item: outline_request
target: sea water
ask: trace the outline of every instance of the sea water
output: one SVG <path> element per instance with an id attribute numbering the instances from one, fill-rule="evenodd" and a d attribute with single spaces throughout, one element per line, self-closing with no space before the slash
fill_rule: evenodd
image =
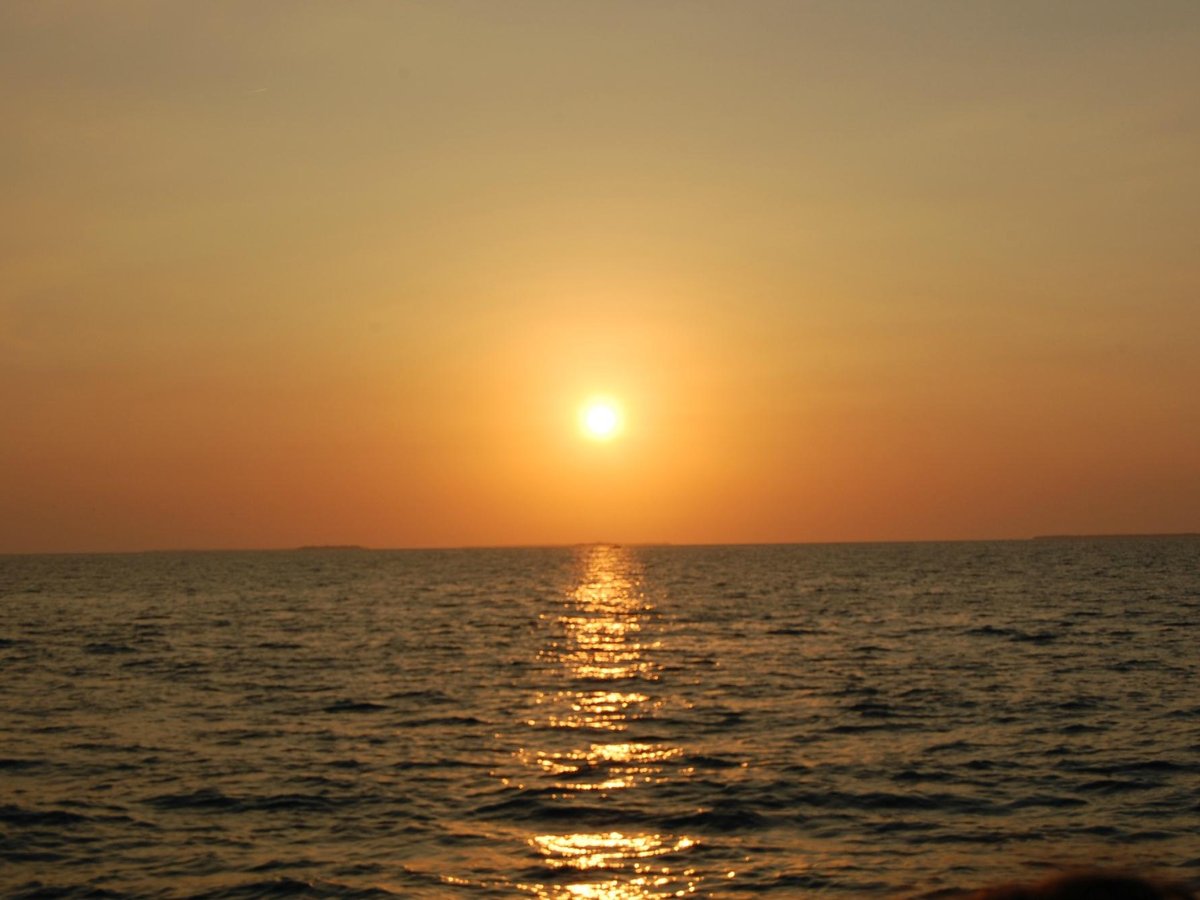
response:
<path id="1" fill-rule="evenodd" d="M 7 897 L 482 897 L 601 898 L 936 895 L 1076 864 L 1121 864 L 1195 882 L 1200 869 L 1200 540 L 1180 538 L 927 544 L 274 552 L 0 557 L 0 894 Z"/>

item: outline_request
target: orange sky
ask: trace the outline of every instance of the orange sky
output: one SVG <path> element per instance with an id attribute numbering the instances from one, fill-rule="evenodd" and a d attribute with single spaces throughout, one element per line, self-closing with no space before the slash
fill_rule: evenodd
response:
<path id="1" fill-rule="evenodd" d="M 0 552 L 357 543 L 380 547 L 616 541 L 733 542 L 1023 537 L 1044 532 L 1200 531 L 1200 6 L 1190 2 L 906 3 L 674 0 L 160 4 L 14 2 L 0 6 L 0 191 L 7 212 L 0 227 Z M 611 443 L 587 442 L 577 430 L 578 405 L 598 391 L 623 401 L 626 429 Z"/>

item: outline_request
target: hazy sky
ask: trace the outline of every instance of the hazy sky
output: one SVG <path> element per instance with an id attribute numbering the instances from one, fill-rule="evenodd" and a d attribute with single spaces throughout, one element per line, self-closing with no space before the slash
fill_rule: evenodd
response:
<path id="1" fill-rule="evenodd" d="M 1038 533 L 1200 530 L 1200 2 L 803 2 L 799 0 L 437 0 L 370 2 L 12 2 L 0 4 L 0 198 L 0 551 L 282 546 L 321 543 L 415 546 L 623 541 L 721 542 L 1022 537 Z M 626 430 L 609 443 L 588 442 L 577 430 L 578 406 L 595 391 L 621 399 Z"/>

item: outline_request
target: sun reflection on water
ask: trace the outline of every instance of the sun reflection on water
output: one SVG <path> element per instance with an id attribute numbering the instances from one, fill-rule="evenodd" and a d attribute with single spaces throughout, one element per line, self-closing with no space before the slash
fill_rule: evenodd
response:
<path id="1" fill-rule="evenodd" d="M 522 762 L 540 767 L 547 774 L 558 777 L 554 784 L 557 789 L 573 791 L 608 791 L 628 788 L 640 783 L 659 782 L 665 780 L 661 764 L 680 755 L 682 750 L 656 745 L 627 743 L 621 744 L 592 745 L 588 748 L 559 753 L 521 751 L 518 755 Z"/>
<path id="2" fill-rule="evenodd" d="M 549 673 L 564 686 L 535 696 L 538 715 L 527 723 L 544 734 L 547 727 L 555 734 L 628 734 L 637 723 L 653 718 L 662 704 L 654 692 L 660 673 L 655 657 L 662 644 L 652 636 L 654 609 L 641 592 L 636 565 L 630 553 L 618 547 L 599 546 L 586 551 L 584 573 L 561 614 L 552 620 L 558 636 L 540 655 Z M 594 898 L 598 900 L 643 900 L 690 894 L 698 890 L 699 876 L 678 858 L 697 843 L 693 837 L 627 829 L 607 831 L 584 830 L 532 835 L 527 841 L 549 871 L 579 873 L 575 882 L 526 885 L 539 898 Z M 528 747 L 516 754 L 521 762 L 541 774 L 541 781 L 554 789 L 553 799 L 566 805 L 583 796 L 602 806 L 614 805 L 614 817 L 647 801 L 638 791 L 670 779 L 669 763 L 683 754 L 682 748 L 631 739 L 624 740 L 597 740 L 568 749 Z"/>
<path id="3" fill-rule="evenodd" d="M 539 835 L 532 839 L 533 844 L 545 855 L 547 864 L 554 868 L 597 869 L 609 868 L 614 862 L 629 860 L 645 860 L 692 846 L 695 842 L 688 838 L 670 839 L 658 834 L 625 835 L 619 832 L 604 833 L 582 833 L 563 835 Z"/>

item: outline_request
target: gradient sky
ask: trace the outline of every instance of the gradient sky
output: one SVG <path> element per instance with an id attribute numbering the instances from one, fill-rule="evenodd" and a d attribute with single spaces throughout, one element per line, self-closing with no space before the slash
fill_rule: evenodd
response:
<path id="1" fill-rule="evenodd" d="M 1200 531 L 1200 4 L 1193 2 L 802 2 L 798 0 L 422 0 L 418 2 L 10 2 L 0 5 L 0 197 L 0 552 L 357 543 L 380 547 L 616 541 L 723 542 L 1000 538 L 1055 532 Z M 594 391 L 621 398 L 626 431 L 607 444 L 580 437 L 577 407 Z"/>

